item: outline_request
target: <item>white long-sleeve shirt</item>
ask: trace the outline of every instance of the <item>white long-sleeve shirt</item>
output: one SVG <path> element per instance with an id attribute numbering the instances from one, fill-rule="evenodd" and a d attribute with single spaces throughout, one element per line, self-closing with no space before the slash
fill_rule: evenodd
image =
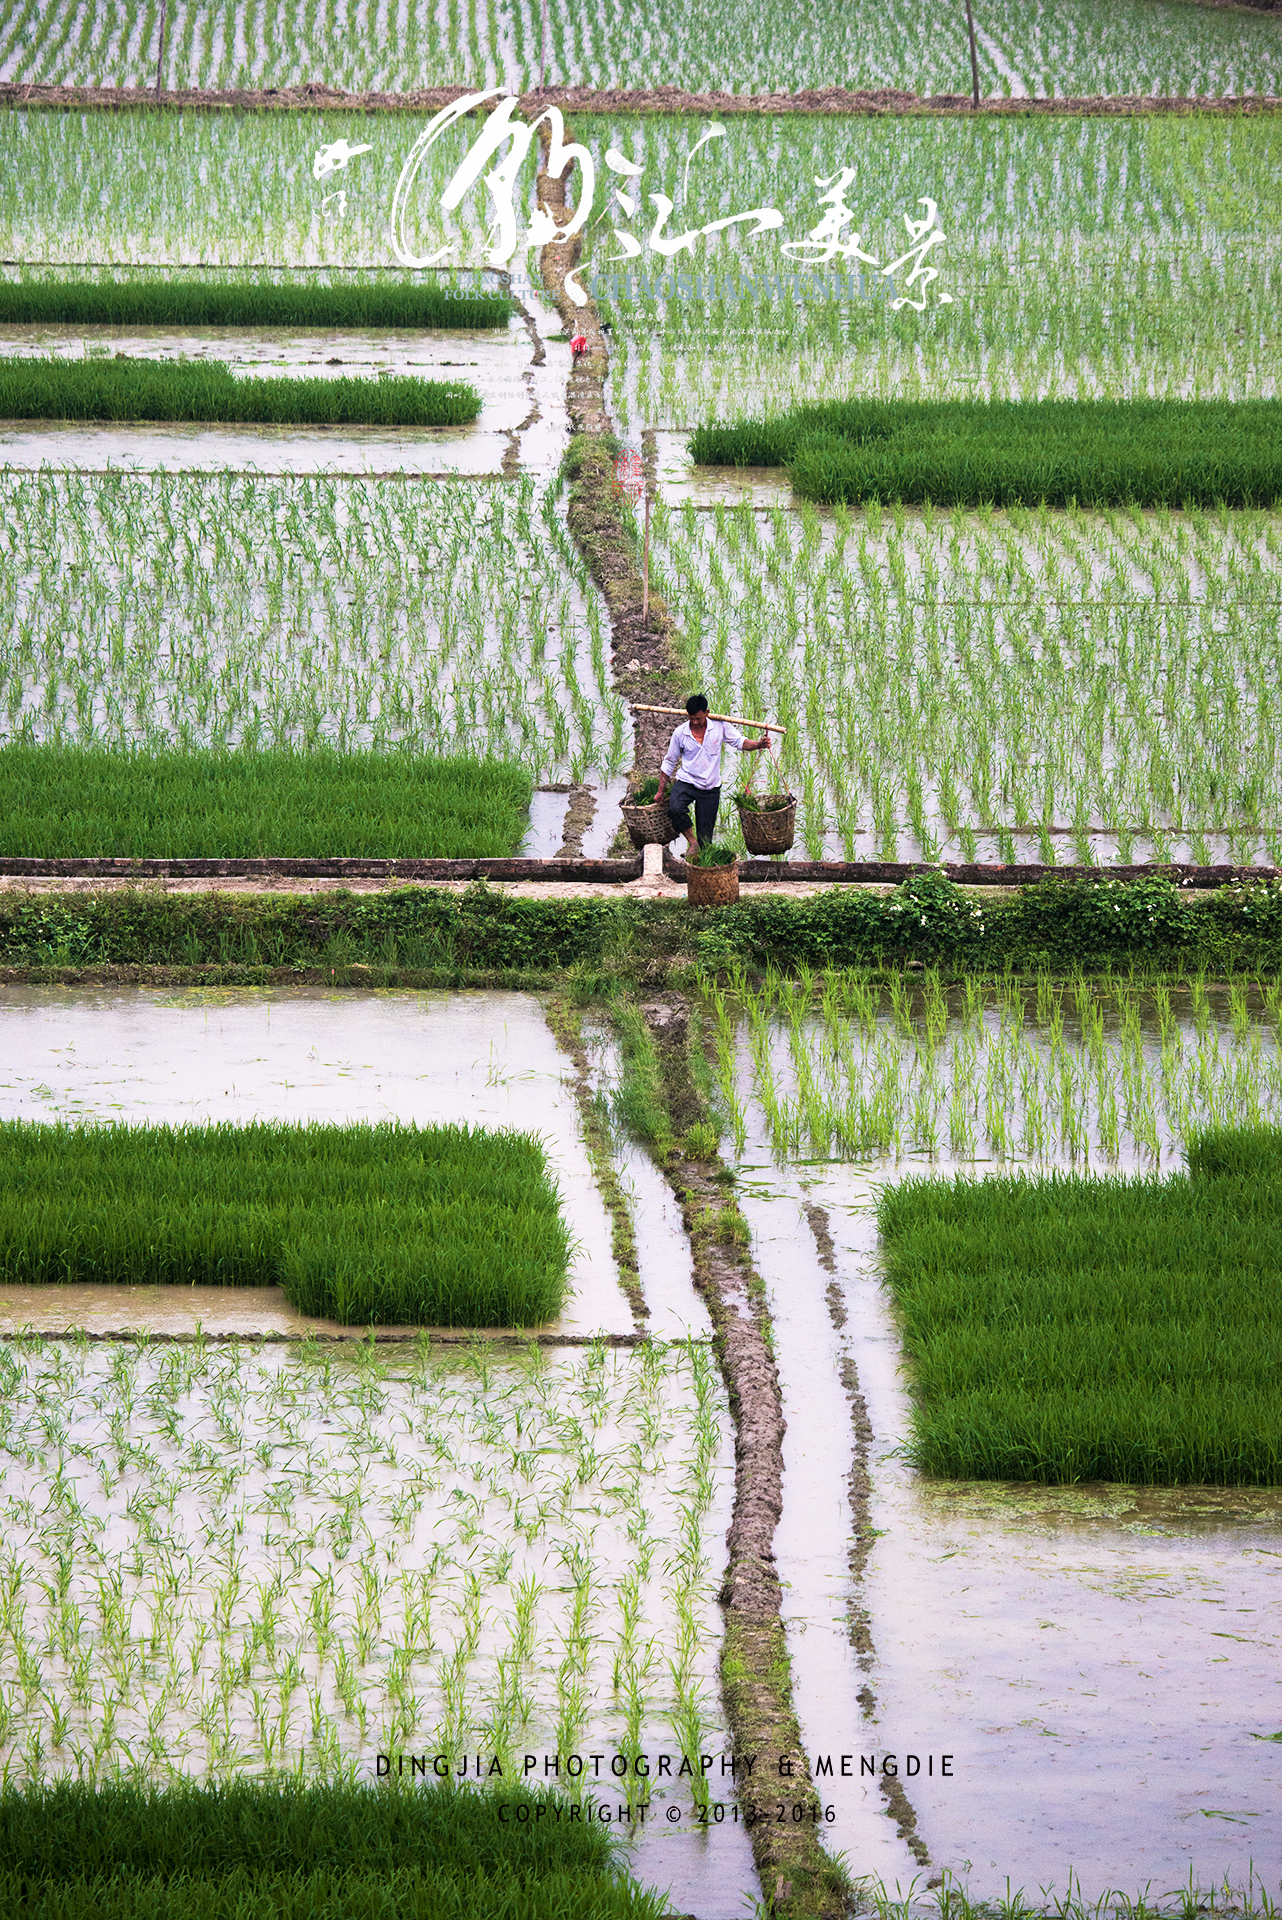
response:
<path id="1" fill-rule="evenodd" d="M 721 786 L 721 757 L 725 745 L 741 751 L 746 737 L 732 724 L 708 719 L 702 742 L 696 739 L 687 720 L 673 732 L 668 750 L 661 764 L 664 773 L 702 790 L 710 790 Z"/>

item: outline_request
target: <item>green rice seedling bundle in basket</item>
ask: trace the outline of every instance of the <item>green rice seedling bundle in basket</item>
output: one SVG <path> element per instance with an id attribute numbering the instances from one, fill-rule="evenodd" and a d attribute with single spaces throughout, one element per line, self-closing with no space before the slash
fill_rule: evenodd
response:
<path id="1" fill-rule="evenodd" d="M 745 843 L 750 853 L 764 856 L 779 855 L 791 849 L 795 841 L 796 799 L 794 794 L 778 792 L 758 794 L 753 791 L 753 776 L 735 793 L 734 798 Z"/>
<path id="2" fill-rule="evenodd" d="M 641 782 L 621 805 L 622 818 L 632 844 L 638 850 L 650 844 L 667 845 L 677 836 L 678 830 L 665 802 L 656 801 L 659 781 L 657 776 L 650 776 Z"/>
<path id="3" fill-rule="evenodd" d="M 686 860 L 687 899 L 690 904 L 715 907 L 733 904 L 739 900 L 739 873 L 737 857 L 731 848 L 717 844 L 689 850 Z"/>

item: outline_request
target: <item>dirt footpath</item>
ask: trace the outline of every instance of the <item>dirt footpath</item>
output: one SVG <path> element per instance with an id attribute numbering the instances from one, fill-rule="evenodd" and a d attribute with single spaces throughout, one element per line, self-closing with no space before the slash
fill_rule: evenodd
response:
<path id="1" fill-rule="evenodd" d="M 920 95 L 896 89 L 853 90 L 837 87 L 755 95 L 687 91 L 671 87 L 639 90 L 550 87 L 521 94 L 519 111 L 529 116 L 550 105 L 582 113 L 619 114 L 775 115 L 785 113 L 857 116 L 968 114 L 974 111 L 969 94 Z M 475 89 L 457 85 L 401 93 L 375 92 L 347 93 L 319 81 L 287 89 L 169 89 L 24 84 L 0 83 L 0 105 L 71 109 L 132 109 L 160 105 L 187 109 L 292 111 L 435 112 Z M 1053 98 L 983 98 L 977 111 L 986 115 L 1132 116 L 1200 113 L 1253 114 L 1282 111 L 1282 98 L 1275 96 L 1150 96 L 1124 95 Z"/>

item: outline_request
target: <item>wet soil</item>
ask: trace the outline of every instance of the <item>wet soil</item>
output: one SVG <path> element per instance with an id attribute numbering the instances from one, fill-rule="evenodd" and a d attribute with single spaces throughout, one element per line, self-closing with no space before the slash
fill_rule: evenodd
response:
<path id="1" fill-rule="evenodd" d="M 657 768 L 671 732 L 671 720 L 635 709 L 639 705 L 684 705 L 685 692 L 679 680 L 680 652 L 675 624 L 665 602 L 655 593 L 647 597 L 630 513 L 616 484 L 615 461 L 618 449 L 605 401 L 610 349 L 591 295 L 573 298 L 571 278 L 581 256 L 577 234 L 570 242 L 543 247 L 539 268 L 568 332 L 582 334 L 587 346 L 571 370 L 566 402 L 574 435 L 568 465 L 572 485 L 567 524 L 607 605 L 611 629 L 612 683 L 634 709 L 633 779 Z M 573 213 L 567 196 L 574 170 L 571 166 L 559 180 L 540 170 L 537 187 L 540 204 L 564 226 Z M 656 480 L 654 436 L 647 436 L 644 451 L 647 485 L 654 487 Z"/>
<path id="2" fill-rule="evenodd" d="M 647 1336 L 641 1333 L 514 1332 L 503 1328 L 446 1328 L 379 1325 L 356 1327 L 299 1313 L 278 1287 L 150 1286 L 85 1284 L 39 1287 L 0 1285 L 0 1340 L 21 1338 L 31 1334 L 72 1340 L 184 1342 L 374 1341 L 381 1345 L 414 1344 L 425 1333 L 435 1346 L 471 1347 L 479 1338 L 492 1346 L 582 1347 L 599 1341 L 610 1347 L 639 1345 Z"/>
<path id="3" fill-rule="evenodd" d="M 939 94 L 925 97 L 899 89 L 853 90 L 837 87 L 741 96 L 720 91 L 693 92 L 671 87 L 632 90 L 557 87 L 531 90 L 519 96 L 522 114 L 536 113 L 551 105 L 584 113 L 757 114 L 789 113 L 876 116 L 968 113 L 975 111 L 969 94 Z M 160 106 L 216 110 L 434 112 L 477 89 L 456 85 L 400 93 L 372 91 L 351 93 L 316 82 L 288 89 L 166 89 L 47 85 L 0 83 L 0 106 L 127 109 Z M 1046 99 L 989 97 L 980 100 L 978 112 L 988 115 L 1139 115 L 1214 112 L 1234 114 L 1279 111 L 1282 99 L 1272 96 L 1177 96 L 1117 95 Z M 1248 0 L 1253 10 L 1276 10 L 1279 0 Z"/>
<path id="4" fill-rule="evenodd" d="M 564 820 L 562 842 L 555 855 L 557 859 L 581 859 L 583 855 L 583 840 L 594 819 L 596 808 L 595 792 L 591 787 L 580 785 L 570 789 L 570 799 Z"/>

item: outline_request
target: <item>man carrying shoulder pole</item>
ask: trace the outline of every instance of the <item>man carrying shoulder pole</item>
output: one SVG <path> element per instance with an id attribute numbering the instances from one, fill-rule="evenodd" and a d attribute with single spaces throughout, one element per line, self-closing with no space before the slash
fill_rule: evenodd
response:
<path id="1" fill-rule="evenodd" d="M 728 745 L 744 753 L 769 749 L 769 732 L 756 741 L 748 741 L 734 724 L 709 718 L 707 697 L 696 693 L 686 701 L 687 720 L 675 729 L 662 764 L 656 802 L 662 804 L 674 775 L 668 810 L 679 831 L 686 836 L 688 854 L 696 840 L 701 848 L 710 844 L 714 837 L 720 801 L 722 750 Z M 693 805 L 694 825 L 690 822 Z"/>

